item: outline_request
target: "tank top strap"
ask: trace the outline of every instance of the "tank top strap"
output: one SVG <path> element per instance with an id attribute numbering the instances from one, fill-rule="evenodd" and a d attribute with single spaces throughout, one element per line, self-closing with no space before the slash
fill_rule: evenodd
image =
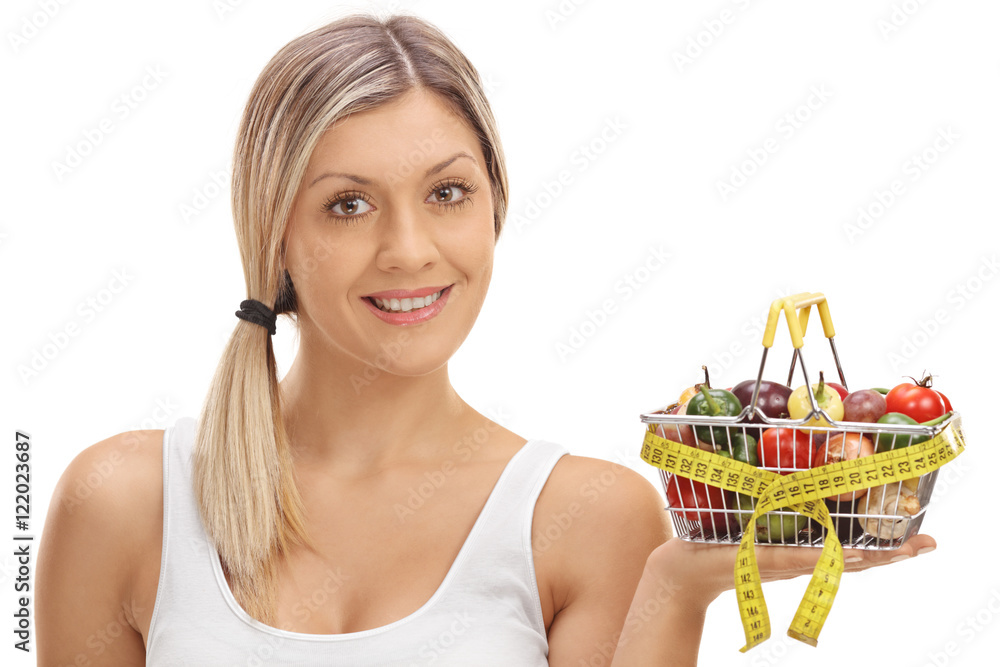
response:
<path id="1" fill-rule="evenodd" d="M 228 613 L 227 606 L 217 584 L 212 565 L 213 546 L 202 524 L 192 484 L 192 461 L 197 423 L 196 418 L 185 416 L 178 419 L 165 429 L 163 447 L 163 470 L 164 492 L 163 519 L 163 543 L 157 593 L 147 641 L 147 653 L 154 653 L 157 642 L 167 637 L 198 635 L 203 614 L 223 616 Z M 187 610 L 199 610 L 196 615 Z"/>
<path id="2" fill-rule="evenodd" d="M 534 439 L 527 442 L 512 458 L 498 480 L 474 527 L 453 566 L 453 581 L 446 587 L 444 604 L 468 604 L 474 597 L 473 591 L 487 587 L 514 604 L 509 608 L 522 616 L 521 621 L 533 628 L 544 642 L 546 634 L 540 603 L 532 549 L 532 522 L 536 501 L 552 470 L 560 458 L 569 452 L 561 445 L 543 440 Z"/>

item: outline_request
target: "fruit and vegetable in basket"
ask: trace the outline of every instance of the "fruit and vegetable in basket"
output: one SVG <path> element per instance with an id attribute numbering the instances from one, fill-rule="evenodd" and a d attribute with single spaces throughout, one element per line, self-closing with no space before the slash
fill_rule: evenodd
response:
<path id="1" fill-rule="evenodd" d="M 939 392 L 931 388 L 931 376 L 927 375 L 922 380 L 911 383 L 902 383 L 890 390 L 886 396 L 887 412 L 895 412 L 904 414 L 919 422 L 925 422 L 941 416 L 951 410 L 949 401 Z"/>
<path id="2" fill-rule="evenodd" d="M 701 386 L 699 392 L 690 399 L 687 406 L 686 414 L 694 416 L 728 416 L 735 417 L 741 412 L 742 406 L 734 394 L 724 389 L 709 389 L 707 384 Z M 704 426 L 696 425 L 694 428 L 697 439 L 710 443 L 719 448 L 729 441 L 729 434 L 734 433 L 736 429 L 719 426 Z"/>
<path id="3" fill-rule="evenodd" d="M 789 417 L 795 420 L 804 419 L 813 412 L 812 403 L 810 399 L 810 392 L 818 408 L 829 416 L 833 421 L 843 420 L 844 408 L 840 393 L 832 386 L 824 381 L 822 372 L 820 372 L 820 381 L 810 387 L 803 385 L 794 390 L 788 398 L 788 409 Z M 832 424 L 820 415 L 813 415 L 801 428 L 806 432 L 811 432 L 810 427 L 822 426 L 827 427 Z"/>
<path id="4" fill-rule="evenodd" d="M 792 389 L 786 385 L 781 383 L 767 380 L 761 380 L 756 407 L 769 419 L 788 418 L 787 405 Z M 752 406 L 753 396 L 757 383 L 753 378 L 739 383 L 733 387 L 732 392 L 743 407 Z M 748 428 L 745 432 L 759 441 L 764 428 Z M 750 420 L 751 424 L 764 424 L 764 419 L 755 412 Z"/>
<path id="5" fill-rule="evenodd" d="M 798 429 L 778 427 L 768 429 L 764 431 L 758 444 L 759 466 L 766 469 L 771 469 L 782 474 L 790 474 L 796 471 L 810 468 L 813 457 L 813 445 L 811 437 Z"/>
<path id="6" fill-rule="evenodd" d="M 817 448 L 813 456 L 812 463 L 813 468 L 872 455 L 874 451 L 874 445 L 868 438 L 858 433 L 850 432 L 840 432 L 831 435 L 827 433 L 825 442 Z M 865 495 L 869 489 L 865 488 L 850 492 L 847 492 L 828 498 L 833 501 L 850 501 Z"/>
<path id="7" fill-rule="evenodd" d="M 848 394 L 843 400 L 844 412 L 843 421 L 875 423 L 887 412 L 886 398 L 880 393 L 872 389 L 862 389 Z"/>
<path id="8" fill-rule="evenodd" d="M 704 530 L 708 531 L 712 528 L 723 533 L 728 529 L 728 515 L 724 512 L 712 512 L 713 509 L 724 509 L 731 506 L 732 493 L 713 486 L 676 475 L 667 475 L 667 499 L 671 508 L 680 508 L 682 516 L 690 521 L 700 522 Z"/>
<path id="9" fill-rule="evenodd" d="M 794 543 L 797 533 L 808 525 L 808 518 L 789 509 L 775 512 L 769 512 L 757 518 L 754 528 L 758 542 Z M 752 517 L 756 502 L 754 497 L 743 494 L 736 494 L 736 504 L 738 509 L 742 511 L 736 513 L 741 529 L 745 531 Z"/>
<path id="10" fill-rule="evenodd" d="M 890 432 L 894 425 L 933 426 L 948 419 L 952 413 L 949 399 L 930 387 L 930 377 L 900 384 L 890 390 L 863 389 L 850 392 L 841 385 L 826 382 L 821 371 L 818 383 L 794 389 L 777 382 L 753 379 L 738 383 L 730 391 L 711 387 L 706 369 L 705 382 L 690 387 L 681 395 L 686 402 L 673 406 L 672 413 L 704 417 L 736 417 L 753 403 L 753 393 L 757 390 L 757 411 L 747 413 L 737 424 L 710 425 L 673 423 L 657 425 L 657 434 L 680 443 L 783 474 L 854 460 L 927 441 L 930 436 Z M 895 539 L 904 534 L 910 518 L 921 511 L 916 493 L 920 477 L 827 497 L 831 507 L 848 518 L 852 506 L 865 533 L 883 539 Z M 670 508 L 691 521 L 699 521 L 705 534 L 726 531 L 732 516 L 743 532 L 748 528 L 756 499 L 751 496 L 727 491 L 674 475 L 668 475 L 667 494 Z M 758 541 L 796 543 L 798 533 L 808 526 L 809 518 L 787 509 L 758 517 L 753 528 Z M 792 426 L 766 426 L 770 419 L 809 420 Z M 812 401 L 835 423 L 813 414 Z"/>
<path id="11" fill-rule="evenodd" d="M 858 514 L 867 515 L 858 519 L 866 533 L 884 540 L 898 539 L 905 533 L 909 518 L 917 514 L 921 508 L 920 503 L 914 490 L 902 482 L 896 482 L 886 485 L 872 488 L 865 498 L 859 501 L 857 509 Z"/>

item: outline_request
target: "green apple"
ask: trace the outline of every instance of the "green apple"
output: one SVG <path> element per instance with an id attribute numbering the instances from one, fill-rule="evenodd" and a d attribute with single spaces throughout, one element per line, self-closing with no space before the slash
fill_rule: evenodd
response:
<path id="1" fill-rule="evenodd" d="M 770 512 L 756 519 L 755 531 L 757 542 L 788 543 L 794 543 L 798 532 L 807 526 L 808 520 L 806 516 L 797 513 L 793 515 Z M 746 530 L 751 519 L 756 502 L 755 498 L 744 494 L 736 494 L 736 505 L 739 510 L 736 515 L 742 530 Z M 792 511 L 785 509 L 781 511 Z"/>

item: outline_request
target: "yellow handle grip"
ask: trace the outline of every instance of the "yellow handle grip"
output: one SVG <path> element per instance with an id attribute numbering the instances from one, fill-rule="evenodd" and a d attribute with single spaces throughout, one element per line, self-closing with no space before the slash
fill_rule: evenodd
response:
<path id="1" fill-rule="evenodd" d="M 807 327 L 811 306 L 817 305 L 824 331 L 824 335 L 828 338 L 832 338 L 835 333 L 826 298 L 822 293 L 814 293 L 805 292 L 777 299 L 771 304 L 763 340 L 764 347 L 770 348 L 773 343 L 780 315 L 783 311 L 788 325 L 793 345 L 797 349 L 803 346 L 803 336 Z"/>

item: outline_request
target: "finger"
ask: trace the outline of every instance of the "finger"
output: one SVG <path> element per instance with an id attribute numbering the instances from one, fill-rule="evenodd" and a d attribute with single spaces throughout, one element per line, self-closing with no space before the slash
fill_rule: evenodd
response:
<path id="1" fill-rule="evenodd" d="M 915 535 L 905 542 L 899 549 L 882 551 L 859 549 L 844 549 L 845 571 L 859 571 L 908 559 L 915 556 L 928 553 L 936 548 L 936 541 L 930 535 Z"/>

